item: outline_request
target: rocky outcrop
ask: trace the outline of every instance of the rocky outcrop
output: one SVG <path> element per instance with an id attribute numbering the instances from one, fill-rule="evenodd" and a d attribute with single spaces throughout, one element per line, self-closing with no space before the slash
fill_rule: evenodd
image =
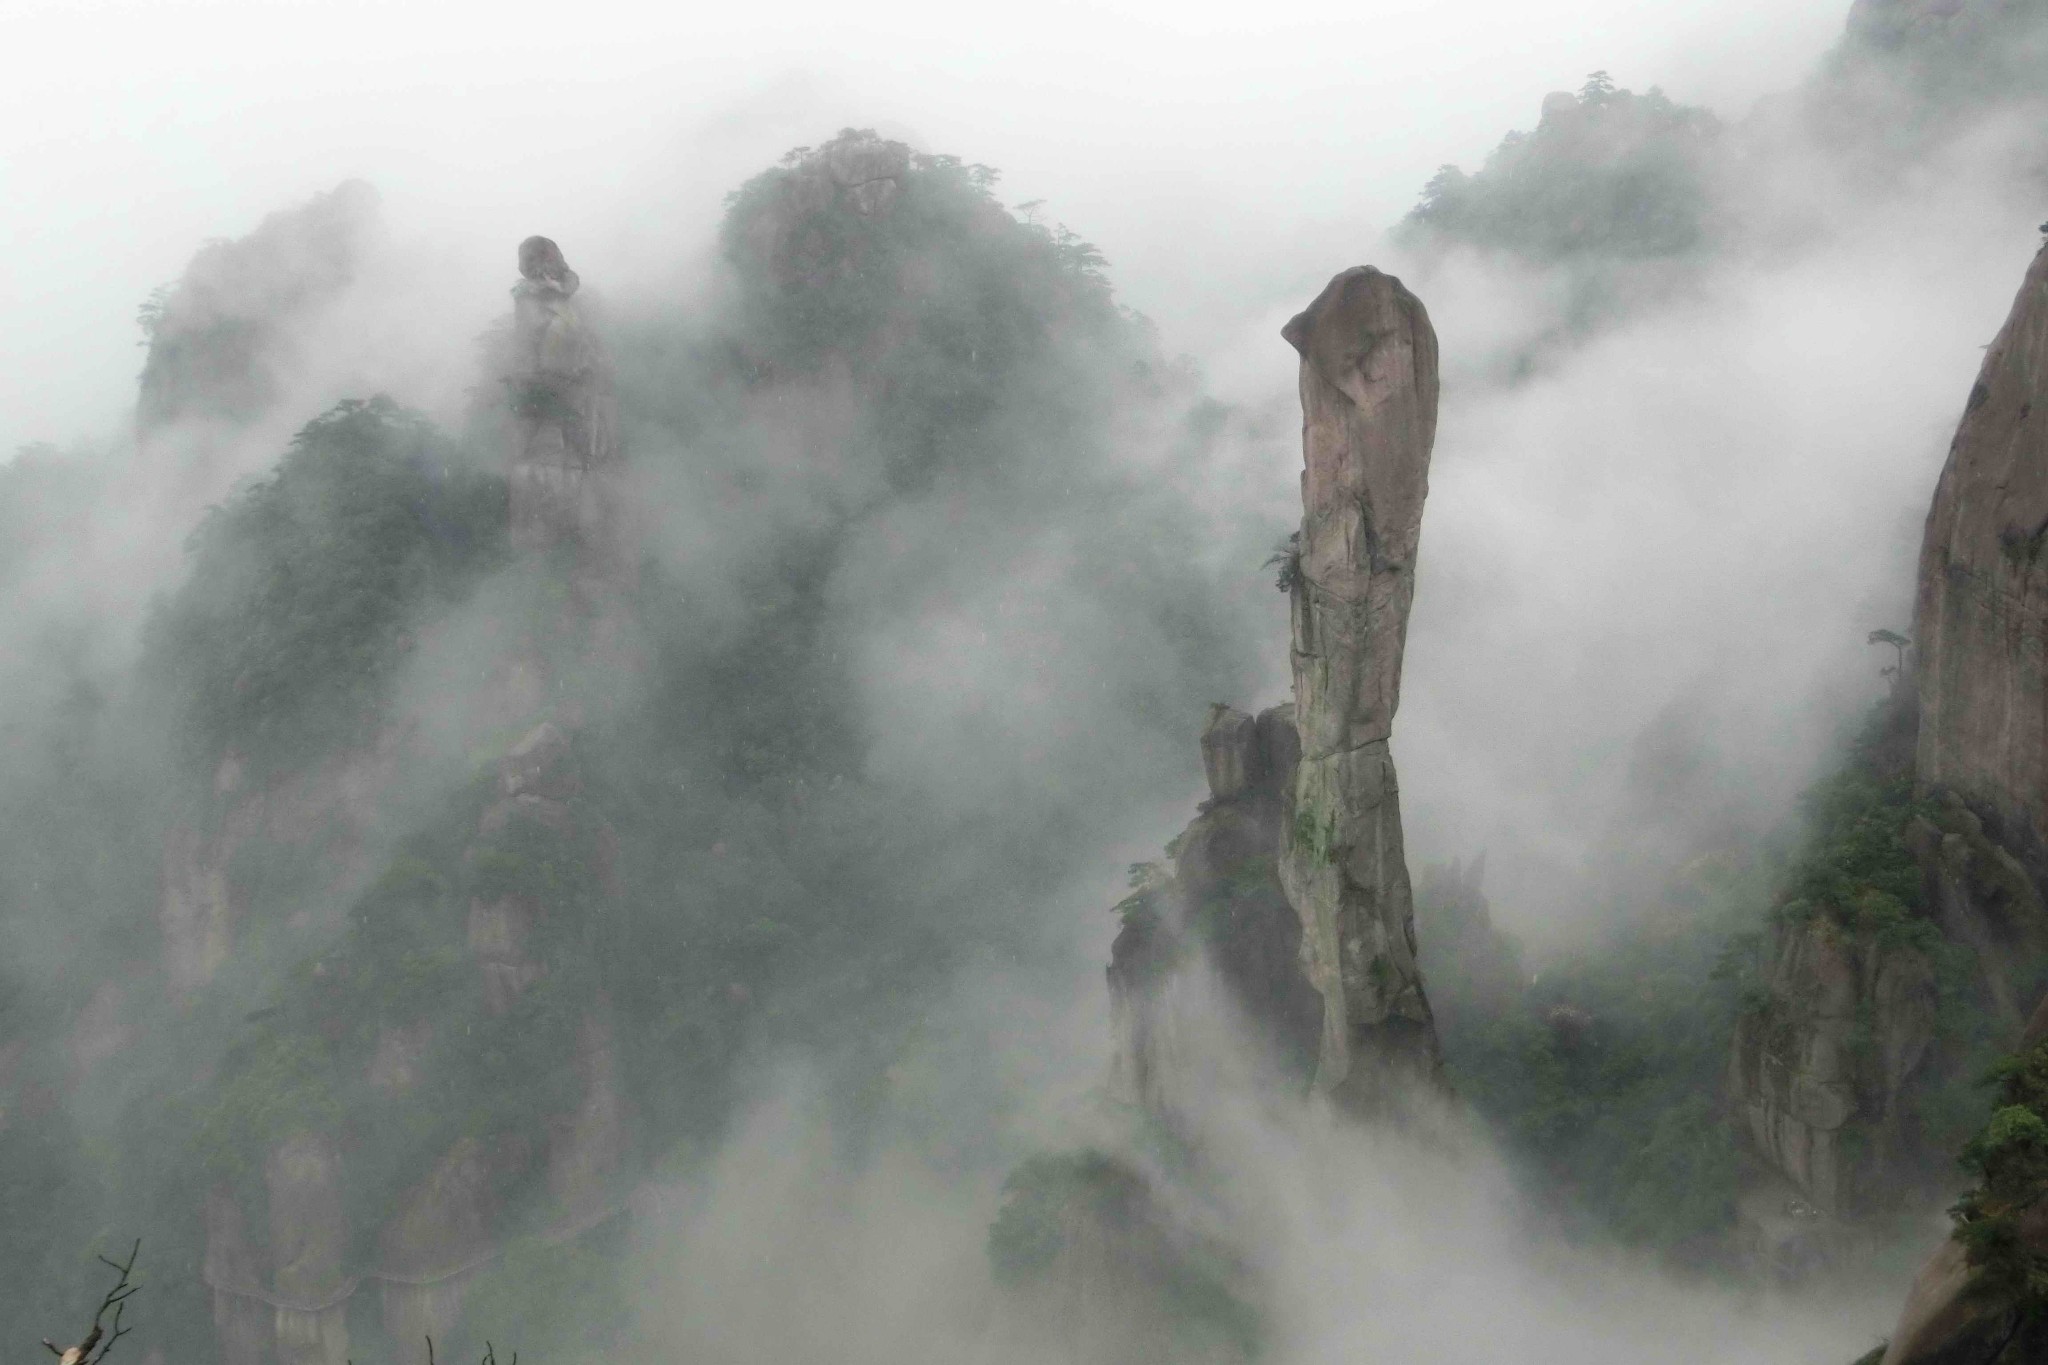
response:
<path id="1" fill-rule="evenodd" d="M 1396 776 L 1389 744 L 1396 707 L 1438 397 L 1437 341 L 1422 304 L 1395 279 L 1367 266 L 1341 273 L 1283 333 L 1299 353 L 1304 427 L 1303 521 L 1291 567 L 1292 651 L 1300 761 L 1284 807 L 1280 877 L 1302 926 L 1302 963 L 1324 1006 L 1315 1085 L 1355 1111 L 1378 1109 L 1402 1082 L 1439 1080 L 1438 1044 L 1416 954 L 1411 886 L 1404 856 Z"/>
<path id="2" fill-rule="evenodd" d="M 1927 519 L 1919 566 L 1915 626 L 1920 725 L 1916 758 L 1919 782 L 1927 789 L 1951 791 L 1981 817 L 1990 836 L 2010 850 L 2038 881 L 2048 869 L 2048 314 L 2048 251 L 2036 257 L 1972 387 Z"/>
<path id="3" fill-rule="evenodd" d="M 1770 1002 L 1738 1020 L 1730 1083 L 1746 1138 L 1770 1165 L 1787 1177 L 1821 1214 L 1836 1218 L 1901 1182 L 1901 1171 L 1918 1164 L 1904 1122 L 1904 1096 L 1933 1043 L 1938 993 L 1934 964 L 1913 946 L 1869 940 L 1850 933 L 1828 915 L 1818 915 L 1780 927 L 1767 986 Z"/>
<path id="4" fill-rule="evenodd" d="M 1301 970 L 1301 926 L 1277 878 L 1283 815 L 1299 755 L 1291 705 L 1253 715 L 1219 703 L 1212 707 L 1200 743 L 1210 793 L 1196 817 L 1168 847 L 1169 864 L 1140 867 L 1132 894 L 1117 907 L 1122 919 L 1107 971 L 1114 1033 L 1110 1091 L 1126 1105 L 1141 1145 L 1146 1134 L 1190 1132 L 1190 1115 L 1216 1085 L 1241 1082 L 1218 1065 L 1218 1006 L 1257 1035 L 1252 1052 L 1260 1079 L 1274 1059 L 1283 1078 L 1305 1093 L 1314 1065 L 1324 1006 Z M 1232 1365 L 1256 1356 L 1254 1290 L 1220 1230 L 1194 1227 L 1185 1216 L 1208 1202 L 1180 1197 L 1188 1170 L 1162 1169 L 1088 1149 L 1029 1160 L 1013 1174 L 990 1243 L 998 1278 L 1007 1284 L 988 1343 L 990 1360 L 1051 1360 L 1070 1365 L 1165 1359 Z"/>
<path id="5" fill-rule="evenodd" d="M 1898 47 L 1939 38 L 1950 30 L 1968 22 L 1972 9 L 1989 9 L 1993 6 L 1972 6 L 1964 0 L 1857 0 L 1851 5 L 1845 32 L 1855 42 L 1886 48 Z"/>
<path id="6" fill-rule="evenodd" d="M 545 550 L 564 543 L 578 548 L 580 565 L 612 578 L 630 569 L 632 554 L 627 535 L 615 388 L 611 358 L 578 297 L 580 281 L 553 240 L 535 235 L 520 245 L 518 261 L 521 279 L 511 292 L 514 302 L 513 326 L 502 377 L 511 397 L 512 423 L 508 464 L 512 544 L 521 550 Z"/>
<path id="7" fill-rule="evenodd" d="M 1907 834 L 1928 880 L 1936 919 L 1946 940 L 1971 954 L 1987 1005 L 2005 1037 L 2017 1036 L 2025 1020 L 2022 997 L 2048 953 L 2048 913 L 2038 884 L 2023 863 L 1991 835 L 1984 820 L 1953 791 L 1937 789 L 1929 794 L 1927 814 L 1915 818 Z"/>
<path id="8" fill-rule="evenodd" d="M 1211 795 L 1196 818 L 1170 846 L 1171 869 L 1155 869 L 1125 902 L 1108 972 L 1115 1040 L 1113 1086 L 1122 1097 L 1160 1116 L 1172 1113 L 1174 1081 L 1191 1073 L 1195 1059 L 1182 1056 L 1181 1009 L 1201 1009 L 1207 1003 L 1187 990 L 1187 969 L 1204 962 L 1285 1069 L 1307 1081 L 1320 1033 L 1323 1005 L 1303 974 L 1299 954 L 1301 928 L 1277 877 L 1285 797 L 1293 778 L 1298 751 L 1291 706 L 1275 706 L 1255 716 L 1221 704 L 1213 706 L 1200 742 Z"/>
<path id="9" fill-rule="evenodd" d="M 2012 122 L 2016 149 L 2037 144 L 2044 111 L 2039 99 L 2048 75 L 2048 11 L 2030 0 L 1854 0 L 1841 41 L 1806 92 L 1809 110 L 1818 116 L 1819 130 L 1845 148 L 1922 154 L 1934 140 L 1963 132 L 1996 108 Z M 2015 173 L 2038 176 L 2038 163 L 2023 149 Z"/>

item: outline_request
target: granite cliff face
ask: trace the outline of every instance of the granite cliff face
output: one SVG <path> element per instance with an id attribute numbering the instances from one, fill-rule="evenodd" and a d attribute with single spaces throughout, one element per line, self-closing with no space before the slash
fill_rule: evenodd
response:
<path id="1" fill-rule="evenodd" d="M 2048 868 L 2048 297 L 2048 252 L 2037 256 L 1972 388 L 1928 515 L 1919 568 L 1915 626 L 1920 722 L 1916 759 L 1922 785 L 1953 792 L 1981 816 L 1990 835 L 2011 850 L 2038 880 Z"/>
<path id="2" fill-rule="evenodd" d="M 2020 1030 L 2023 1004 L 2037 996 L 2048 931 L 2042 892 L 2048 861 L 2048 680 L 2042 649 L 2048 637 L 2048 573 L 2039 556 L 2048 528 L 2048 282 L 2048 249 L 2037 255 L 1971 389 L 1928 515 L 1920 560 L 1915 621 L 1918 700 L 1917 785 L 1931 813 L 1917 822 L 1914 838 L 1946 940 L 1970 954 L 1998 1035 L 2016 1040 L 2022 1064 L 2007 1071 L 1999 1114 L 1971 1150 L 1984 1184 L 1963 1202 L 1958 1237 L 1945 1243 L 1918 1276 L 1884 1355 L 1885 1365 L 1973 1365 L 2042 1351 L 2039 1328 L 1988 1267 L 1990 1242 L 1969 1238 L 1971 1223 L 1991 1215 L 2005 1218 L 2016 1253 L 2037 1260 L 2048 1246 L 2048 1227 L 2040 1215 L 2038 1174 L 2024 1149 L 2000 1138 L 2000 1124 L 2040 1104 L 2038 1065 L 2048 1033 L 2048 999 Z M 2017 1186 L 2001 1189 L 2001 1170 L 2017 1166 Z"/>
<path id="3" fill-rule="evenodd" d="M 2048 571 L 2039 553 L 2048 529 L 2048 421 L 2034 409 L 2048 396 L 2048 252 L 2036 258 L 1969 394 L 1927 518 L 1918 570 L 1912 673 L 1886 705 L 1856 764 L 1883 795 L 1868 827 L 1892 841 L 1910 882 L 1887 895 L 1838 887 L 1832 898 L 1802 899 L 1781 910 L 1764 983 L 1768 999 L 1739 1022 L 1729 1080 L 1739 1127 L 1757 1155 L 1824 1214 L 1850 1220 L 1902 1195 L 1936 1198 L 1947 1184 L 1953 1134 L 1923 1131 L 1919 1097 L 1987 1063 L 1959 1035 L 1973 1030 L 1995 1054 L 2017 1038 L 2048 961 L 2048 696 Z M 1975 1022 L 1970 1031 L 1943 1024 L 1944 1010 Z M 1952 958 L 1965 969 L 1946 981 L 1940 963 Z"/>
<path id="4" fill-rule="evenodd" d="M 1932 1046 L 1937 998 L 1934 965 L 1916 948 L 1867 941 L 1823 916 L 1780 933 L 1767 980 L 1768 1005 L 1738 1022 L 1730 1081 L 1743 1137 L 1821 1213 L 1832 1217 L 1854 1213 L 1920 1164 L 1904 1119 L 1903 1099 Z"/>
<path id="5" fill-rule="evenodd" d="M 1302 962 L 1325 1007 L 1315 1086 L 1354 1110 L 1381 1106 L 1391 1079 L 1436 1081 L 1441 1073 L 1437 1041 L 1416 955 L 1411 887 L 1404 856 L 1397 784 L 1389 743 L 1399 687 L 1439 390 L 1436 338 L 1422 304 L 1395 279 L 1368 266 L 1342 272 L 1283 332 L 1299 353 L 1304 428 L 1303 521 L 1290 582 L 1295 710 L 1301 757 L 1284 809 L 1280 877 L 1302 923 Z"/>

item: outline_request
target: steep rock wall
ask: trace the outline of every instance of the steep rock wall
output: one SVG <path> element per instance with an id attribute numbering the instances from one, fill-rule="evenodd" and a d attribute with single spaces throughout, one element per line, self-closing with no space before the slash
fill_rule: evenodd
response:
<path id="1" fill-rule="evenodd" d="M 1912 676 L 1887 703 L 1860 762 L 1872 780 L 1897 790 L 1899 836 L 1922 885 L 1905 919 L 1872 918 L 1852 904 L 1810 907 L 1780 920 L 1766 970 L 1766 1000 L 1739 1021 L 1729 1079 L 1738 1128 L 1757 1155 L 1827 1215 L 1853 1219 L 1912 1190 L 1934 1198 L 1948 1185 L 1952 1153 L 1913 1122 L 1914 1095 L 1982 1067 L 1941 1023 L 1944 1002 L 1978 1020 L 1999 1049 L 2017 1036 L 2048 959 L 2048 842 L 2048 568 L 2040 554 L 2048 532 L 2048 410 L 2034 411 L 2048 396 L 2048 251 L 2036 258 L 1967 398 L 1925 525 L 1917 582 Z M 1970 970 L 1945 984 L 1938 963 L 1949 948 Z"/>
<path id="2" fill-rule="evenodd" d="M 1983 817 L 1992 836 L 2012 850 L 2038 880 L 2048 867 L 2048 304 L 2048 251 L 2034 258 L 2007 320 L 1988 350 L 1950 449 L 1927 520 L 1919 567 L 1915 625 L 1920 724 L 1916 760 L 1921 785 L 1953 792 Z"/>
<path id="3" fill-rule="evenodd" d="M 2048 1041 L 2048 999 L 2039 1002 L 2023 1032 L 2016 1026 L 2048 951 L 2048 919 L 2041 894 L 2048 863 L 2048 567 L 2041 558 L 2048 531 L 2048 248 L 2036 255 L 1970 392 L 1927 518 L 1917 581 L 1915 675 L 1919 695 L 1916 784 L 1934 814 L 1918 821 L 1913 835 L 1945 937 L 1973 955 L 1988 1008 L 2025 1058 Z M 1885 1365 L 1951 1365 L 2034 1356 L 2046 1348 L 2038 1327 L 1996 1293 L 1983 1292 L 1962 1241 L 1946 1240 L 1917 1277 L 1883 1357 Z M 2038 1258 L 2048 1246 L 2048 1225 L 2036 1203 L 2017 1218 L 2013 1234 L 2022 1253 Z M 1925 6 L 1858 2 L 1866 25 L 1885 18 L 1926 26 Z"/>
<path id="4" fill-rule="evenodd" d="M 1440 1079 L 1438 1044 L 1416 954 L 1411 886 L 1404 856 L 1396 776 L 1389 744 L 1396 707 L 1439 390 L 1436 338 L 1423 305 L 1395 279 L 1367 266 L 1339 274 L 1282 333 L 1299 353 L 1304 428 L 1303 519 L 1291 581 L 1293 670 L 1301 757 L 1284 813 L 1280 876 L 1303 927 L 1303 963 L 1325 1006 L 1315 1085 L 1355 1111 L 1381 1107 L 1395 1078 Z"/>
<path id="5" fill-rule="evenodd" d="M 1933 963 L 1916 948 L 1863 941 L 1822 915 L 1780 929 L 1767 984 L 1769 1004 L 1738 1021 L 1730 1083 L 1745 1139 L 1825 1215 L 1841 1215 L 1895 1179 L 1914 1157 L 1902 1125 L 1902 1098 L 1932 1044 L 1937 999 Z"/>

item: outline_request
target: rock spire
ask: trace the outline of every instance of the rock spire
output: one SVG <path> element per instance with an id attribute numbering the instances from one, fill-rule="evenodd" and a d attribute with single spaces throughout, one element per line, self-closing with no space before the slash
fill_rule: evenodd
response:
<path id="1" fill-rule="evenodd" d="M 508 464 L 513 544 L 520 549 L 547 549 L 563 543 L 577 544 L 592 567 L 619 568 L 625 554 L 622 500 L 617 477 L 620 458 L 616 400 L 611 359 L 578 298 L 580 280 L 552 239 L 533 235 L 520 244 L 517 257 L 521 278 L 511 291 L 514 307 L 511 339 L 503 376 L 509 392 L 513 421 Z"/>
<path id="2" fill-rule="evenodd" d="M 1300 758 L 1283 816 L 1280 880 L 1302 923 L 1302 965 L 1325 1005 L 1315 1086 L 1348 1109 L 1366 1113 L 1384 1108 L 1400 1078 L 1439 1079 L 1439 1047 L 1417 960 L 1411 886 L 1404 856 L 1396 776 L 1388 744 L 1396 708 L 1439 392 L 1437 343 L 1424 306 L 1398 280 L 1369 266 L 1342 271 L 1282 333 L 1299 353 L 1304 448 L 1303 521 L 1286 575 L 1291 594 L 1293 671 Z"/>

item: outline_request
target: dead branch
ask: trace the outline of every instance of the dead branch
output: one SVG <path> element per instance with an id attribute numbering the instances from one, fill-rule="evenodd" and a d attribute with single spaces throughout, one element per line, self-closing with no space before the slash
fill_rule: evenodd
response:
<path id="1" fill-rule="evenodd" d="M 140 1288 L 131 1283 L 132 1270 L 139 1256 L 140 1241 L 138 1238 L 125 1262 L 116 1262 L 104 1255 L 97 1258 L 119 1274 L 117 1280 L 96 1309 L 89 1332 L 74 1346 L 61 1348 L 45 1337 L 42 1343 L 58 1359 L 59 1365 L 99 1365 L 118 1341 L 131 1330 L 121 1324 L 126 1303 Z M 105 1320 L 111 1310 L 111 1321 Z"/>

